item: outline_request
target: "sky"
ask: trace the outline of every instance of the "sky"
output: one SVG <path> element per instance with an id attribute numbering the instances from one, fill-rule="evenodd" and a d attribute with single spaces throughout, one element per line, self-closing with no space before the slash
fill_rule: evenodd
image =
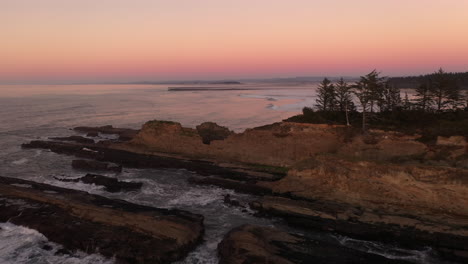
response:
<path id="1" fill-rule="evenodd" d="M 98 82 L 237 79 L 306 76 L 358 76 L 376 69 L 389 76 L 411 75 L 433 72 L 442 66 L 446 71 L 468 71 L 468 0 L 234 0 L 0 0 L 0 82 Z"/>

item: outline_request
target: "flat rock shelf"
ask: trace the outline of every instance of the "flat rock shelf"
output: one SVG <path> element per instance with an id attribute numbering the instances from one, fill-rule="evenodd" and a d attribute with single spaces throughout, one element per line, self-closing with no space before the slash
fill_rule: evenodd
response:
<path id="1" fill-rule="evenodd" d="M 89 253 L 97 253 L 115 259 L 117 263 L 169 263 L 183 258 L 201 242 L 204 233 L 203 216 L 180 210 L 161 209 L 129 203 L 121 200 L 115 200 L 87 193 L 19 179 L 0 177 L 0 222 L 9 222 L 36 230 L 43 234 L 50 240 L 63 245 L 66 250 L 79 250 Z"/>

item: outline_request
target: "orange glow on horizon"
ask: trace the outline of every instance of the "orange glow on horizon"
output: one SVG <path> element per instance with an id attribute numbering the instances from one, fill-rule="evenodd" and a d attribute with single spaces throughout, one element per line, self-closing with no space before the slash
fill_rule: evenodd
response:
<path id="1" fill-rule="evenodd" d="M 424 2 L 396 0 L 375 2 L 368 0 L 346 1 L 311 1 L 299 0 L 289 4 L 284 1 L 269 1 L 263 0 L 226 2 L 210 0 L 202 1 L 186 1 L 184 5 L 169 1 L 115 1 L 73 1 L 45 0 L 40 3 L 23 0 L 6 0 L 0 11 L 0 31 L 3 35 L 0 44 L 0 80 L 66 79 L 71 80 L 132 80 L 207 79 L 328 75 L 333 76 L 362 74 L 374 68 L 381 69 L 385 75 L 404 75 L 431 72 L 442 66 L 449 71 L 468 71 L 468 18 L 468 1 L 449 0 L 445 1 L 429 0 Z"/>

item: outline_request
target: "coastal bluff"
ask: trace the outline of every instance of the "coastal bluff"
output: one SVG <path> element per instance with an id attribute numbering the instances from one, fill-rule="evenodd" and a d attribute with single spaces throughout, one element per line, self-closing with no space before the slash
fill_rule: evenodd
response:
<path id="1" fill-rule="evenodd" d="M 335 125 L 282 122 L 250 129 L 238 134 L 212 122 L 202 123 L 195 128 L 187 128 L 178 123 L 169 121 L 149 121 L 139 130 L 132 130 L 132 136 L 118 139 L 97 141 L 93 143 L 62 141 L 47 141 L 35 140 L 22 145 L 23 148 L 49 149 L 53 152 L 101 162 L 109 162 L 128 168 L 185 169 L 194 173 L 187 181 L 191 184 L 204 185 L 213 185 L 255 195 L 243 208 L 249 206 L 258 217 L 280 217 L 290 225 L 308 229 L 334 233 L 368 241 L 378 241 L 411 249 L 422 250 L 426 247 L 432 248 L 441 259 L 464 263 L 468 258 L 468 150 L 467 140 L 465 136 L 438 137 L 436 141 L 424 141 L 424 135 L 402 133 L 393 131 L 370 130 L 365 135 L 355 128 Z M 230 254 L 245 246 L 232 244 L 236 234 L 248 234 L 257 229 L 248 228 L 231 232 L 225 237 L 225 242 L 218 247 L 226 263 L 232 263 Z M 74 130 L 83 133 L 90 133 L 88 127 L 85 131 Z M 252 253 L 255 257 L 264 249 Z M 114 134 L 122 130 L 112 128 Z"/>
<path id="2" fill-rule="evenodd" d="M 288 122 L 282 122 L 246 130 L 242 133 L 226 132 L 227 128 L 211 124 L 211 133 L 210 137 L 215 139 L 206 143 L 205 135 L 210 133 L 206 129 L 200 132 L 200 127 L 206 127 L 203 123 L 197 129 L 182 127 L 180 123 L 165 121 L 150 121 L 143 125 L 142 129 L 130 141 L 113 145 L 113 148 L 146 153 L 161 153 L 172 154 L 194 159 L 209 159 L 221 162 L 232 162 L 273 166 L 289 167 L 300 161 L 319 154 L 328 153 L 355 158 L 367 158 L 384 161 L 420 156 L 425 155 L 428 151 L 428 146 L 416 140 L 419 136 L 404 135 L 396 133 L 380 131 L 374 131 L 372 136 L 363 136 L 347 126 L 319 124 L 304 124 Z M 215 137 L 221 131 L 222 137 Z"/>
<path id="3" fill-rule="evenodd" d="M 283 122 L 247 130 L 241 133 L 226 133 L 227 129 L 210 124 L 214 132 L 223 131 L 223 136 L 206 144 L 201 134 L 195 129 L 182 127 L 179 123 L 163 121 L 152 121 L 143 125 L 142 129 L 129 141 L 113 144 L 111 148 L 147 154 L 171 156 L 197 160 L 208 160 L 217 164 L 240 164 L 249 168 L 285 168 L 286 174 L 279 179 L 243 182 L 223 177 L 193 178 L 193 184 L 212 184 L 241 191 L 260 190 L 263 197 L 251 203 L 251 207 L 262 214 L 282 217 L 293 225 L 330 231 L 370 240 L 384 240 L 410 247 L 415 244 L 421 243 L 438 249 L 439 253 L 450 259 L 459 260 L 468 258 L 468 169 L 463 165 L 468 156 L 468 145 L 465 137 L 441 138 L 436 142 L 428 143 L 421 140 L 422 135 L 410 135 L 392 131 L 372 130 L 365 134 L 345 126 Z"/>

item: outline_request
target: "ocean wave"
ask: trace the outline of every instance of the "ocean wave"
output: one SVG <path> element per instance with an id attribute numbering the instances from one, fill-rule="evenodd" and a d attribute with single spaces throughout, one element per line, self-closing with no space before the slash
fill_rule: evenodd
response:
<path id="1" fill-rule="evenodd" d="M 10 162 L 15 165 L 21 165 L 26 163 L 30 160 L 26 158 L 21 158 L 21 159 Z"/>
<path id="2" fill-rule="evenodd" d="M 13 263 L 18 264 L 48 263 L 49 264 L 109 264 L 114 263 L 114 261 L 97 254 L 93 254 L 89 255 L 83 252 L 79 251 L 69 254 L 56 254 L 62 247 L 58 244 L 51 242 L 42 234 L 35 230 L 9 223 L 0 223 L 0 263 L 5 264 Z"/>

